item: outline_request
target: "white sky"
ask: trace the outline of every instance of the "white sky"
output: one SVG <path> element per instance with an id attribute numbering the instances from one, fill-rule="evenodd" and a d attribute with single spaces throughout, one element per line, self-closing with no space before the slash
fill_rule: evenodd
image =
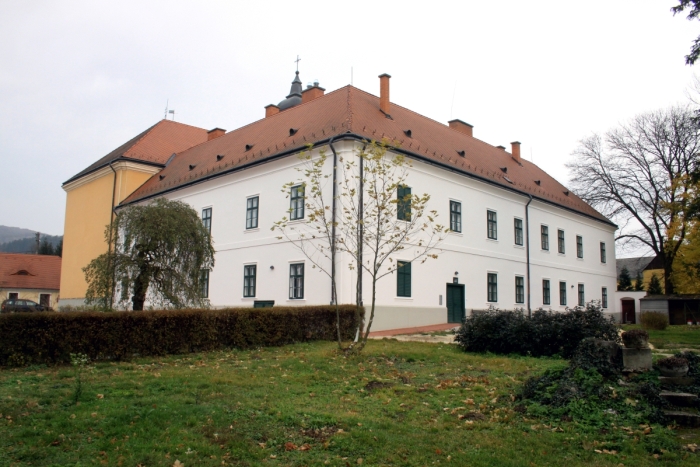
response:
<path id="1" fill-rule="evenodd" d="M 580 139 L 594 131 L 601 132 L 641 112 L 684 102 L 696 68 L 683 64 L 693 39 L 700 33 L 700 24 L 670 13 L 674 0 L 629 0 L 573 2 L 551 1 L 347 1 L 343 2 L 189 1 L 0 1 L 0 224 L 28 228 L 54 235 L 63 234 L 65 194 L 60 185 L 82 169 L 163 118 L 167 98 L 177 121 L 209 129 L 219 126 L 229 131 L 264 117 L 264 106 L 284 99 L 294 76 L 296 54 L 301 55 L 300 76 L 304 85 L 317 78 L 328 93 L 350 83 L 352 66 L 355 86 L 378 96 L 380 73 L 391 73 L 391 101 L 442 122 L 456 117 L 474 125 L 474 135 L 490 144 L 507 146 L 514 140 L 522 141 L 522 153 L 565 184 L 569 177 L 564 165 Z"/>

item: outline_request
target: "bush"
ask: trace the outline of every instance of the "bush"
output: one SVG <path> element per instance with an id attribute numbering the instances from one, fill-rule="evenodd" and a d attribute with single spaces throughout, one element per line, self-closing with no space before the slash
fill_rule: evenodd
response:
<path id="1" fill-rule="evenodd" d="M 43 363 L 70 363 L 70 354 L 84 353 L 91 360 L 125 359 L 136 356 L 162 355 L 204 351 L 235 347 L 242 348 L 283 345 L 298 342 L 336 339 L 336 308 L 329 306 L 306 306 L 308 307 L 239 308 L 208 310 L 181 310 L 118 312 L 15 313 L 0 315 L 0 334 L 2 341 L 0 348 L 0 365 L 18 366 Z M 354 326 L 354 305 L 340 306 L 343 339 L 351 339 Z"/>
<path id="2" fill-rule="evenodd" d="M 644 329 L 659 330 L 665 330 L 669 324 L 669 320 L 667 315 L 663 313 L 657 312 L 645 312 L 641 314 L 641 324 Z"/>
<path id="3" fill-rule="evenodd" d="M 583 339 L 590 337 L 619 342 L 617 329 L 612 318 L 605 316 L 599 302 L 593 300 L 584 307 L 567 308 L 566 312 L 555 312 L 538 309 L 532 313 L 532 317 L 528 318 L 522 310 L 508 311 L 494 309 L 468 317 L 456 333 L 455 341 L 466 351 L 483 352 L 491 352 L 501 354 L 515 353 L 524 355 L 543 356 L 560 355 L 565 358 L 570 358 L 578 345 Z"/>

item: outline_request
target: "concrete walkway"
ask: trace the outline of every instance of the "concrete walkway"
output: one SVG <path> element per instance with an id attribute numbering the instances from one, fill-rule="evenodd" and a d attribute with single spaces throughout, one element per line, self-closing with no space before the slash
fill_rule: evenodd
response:
<path id="1" fill-rule="evenodd" d="M 446 323 L 435 325 L 425 326 L 370 332 L 369 339 L 377 339 L 390 338 L 402 341 L 452 344 L 454 341 L 454 335 L 443 335 L 435 336 L 427 333 L 445 331 L 458 328 L 460 324 L 452 323 Z"/>

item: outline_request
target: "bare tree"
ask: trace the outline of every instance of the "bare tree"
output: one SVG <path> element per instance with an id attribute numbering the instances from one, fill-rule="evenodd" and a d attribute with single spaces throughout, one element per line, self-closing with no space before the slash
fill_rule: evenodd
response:
<path id="1" fill-rule="evenodd" d="M 399 269 L 399 265 L 393 256 L 409 248 L 412 262 L 424 262 L 430 258 L 437 258 L 437 247 L 448 230 L 437 222 L 437 212 L 428 210 L 429 195 L 413 195 L 407 186 L 408 170 L 412 164 L 402 154 L 388 153 L 388 142 L 377 143 L 373 141 L 365 143 L 363 147 L 350 157 L 338 156 L 333 166 L 337 172 L 335 179 L 325 170 L 327 157 L 323 149 L 315 159 L 309 151 L 302 154 L 305 164 L 301 170 L 304 180 L 287 183 L 282 189 L 288 193 L 296 186 L 302 185 L 307 213 L 304 223 L 290 223 L 290 215 L 275 223 L 272 229 L 280 232 L 284 238 L 298 247 L 313 265 L 331 278 L 333 299 L 337 306 L 336 278 L 334 272 L 338 252 L 349 255 L 349 269 L 369 274 L 371 282 L 371 306 L 369 316 L 363 324 L 359 312 L 362 298 L 358 288 L 356 292 L 356 322 L 355 339 L 347 348 L 343 349 L 338 327 L 338 343 L 342 350 L 360 352 L 366 344 L 375 314 L 377 281 Z M 325 194 L 327 185 L 337 179 L 333 195 Z"/>
<path id="2" fill-rule="evenodd" d="M 698 150 L 700 146 L 700 134 L 693 111 L 685 107 L 672 107 L 667 109 L 638 115 L 629 122 L 609 131 L 603 136 L 595 134 L 582 140 L 573 154 L 574 160 L 567 164 L 571 174 L 572 188 L 580 197 L 621 226 L 617 239 L 623 247 L 647 247 L 662 259 L 666 293 L 673 294 L 672 271 L 673 263 L 679 248 L 686 236 L 690 219 L 688 206 L 692 175 L 698 168 Z"/>

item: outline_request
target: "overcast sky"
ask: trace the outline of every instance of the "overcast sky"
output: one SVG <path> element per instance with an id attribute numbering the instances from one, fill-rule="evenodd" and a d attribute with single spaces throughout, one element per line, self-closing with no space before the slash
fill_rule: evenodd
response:
<path id="1" fill-rule="evenodd" d="M 670 8 L 678 1 L 630 0 L 573 2 L 551 1 L 347 1 L 343 2 L 187 1 L 0 1 L 0 224 L 28 228 L 54 235 L 63 234 L 66 195 L 60 186 L 71 176 L 163 118 L 167 99 L 177 121 L 209 129 L 219 127 L 230 131 L 264 117 L 264 105 L 281 101 L 289 91 L 297 55 L 303 84 L 318 79 L 328 92 L 350 83 L 363 90 L 379 95 L 379 73 L 391 73 L 391 101 L 441 122 L 457 118 L 474 125 L 474 136 L 496 146 L 522 141 L 522 153 L 564 184 L 569 180 L 565 163 L 581 138 L 593 132 L 602 132 L 638 113 L 687 102 L 686 94 L 698 69 L 683 64 L 693 39 L 700 33 L 700 22 L 671 15 Z"/>

